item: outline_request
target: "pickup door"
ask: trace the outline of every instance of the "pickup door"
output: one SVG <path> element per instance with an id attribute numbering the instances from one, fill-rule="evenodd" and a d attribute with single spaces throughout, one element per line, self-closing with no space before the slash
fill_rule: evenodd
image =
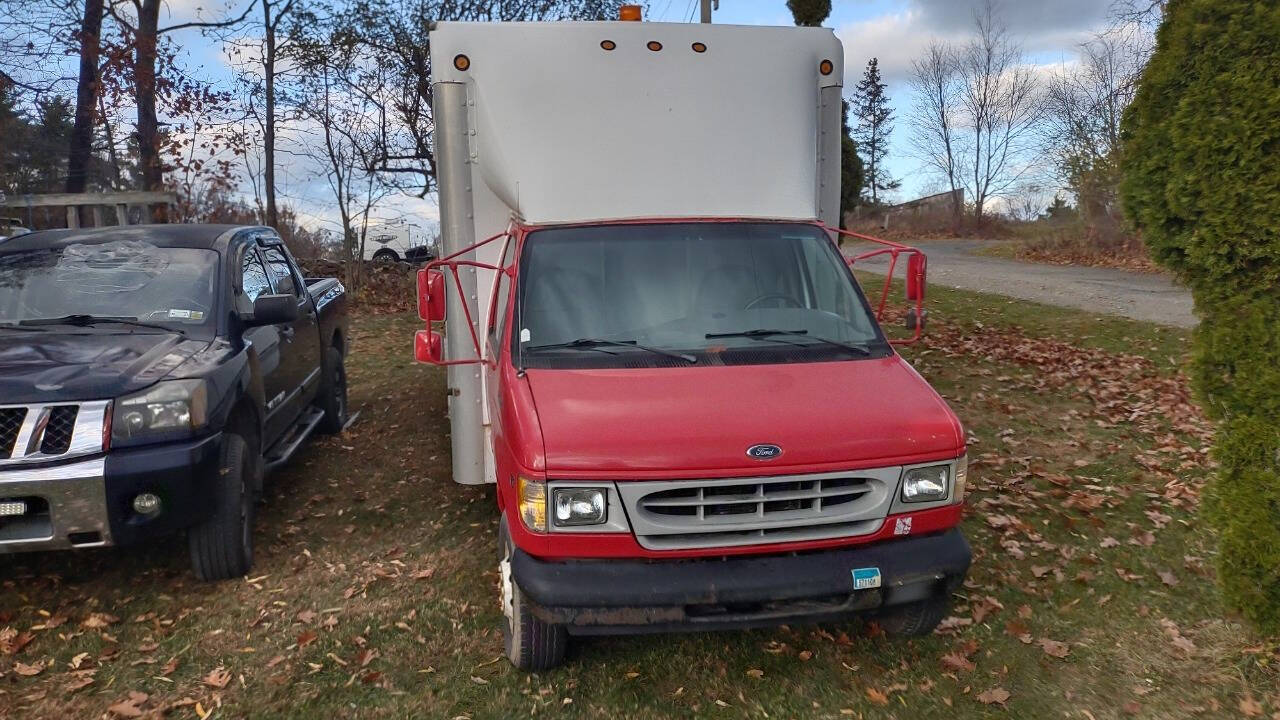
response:
<path id="1" fill-rule="evenodd" d="M 249 339 L 260 348 L 266 409 L 265 441 L 268 446 L 285 432 L 314 398 L 319 384 L 321 356 L 318 320 L 314 304 L 294 263 L 278 239 L 267 237 L 246 248 L 243 264 L 243 283 L 247 295 L 251 284 L 261 286 L 264 280 L 268 286 L 259 291 L 292 295 L 298 302 L 298 319 L 289 325 L 256 328 L 249 333 Z"/>

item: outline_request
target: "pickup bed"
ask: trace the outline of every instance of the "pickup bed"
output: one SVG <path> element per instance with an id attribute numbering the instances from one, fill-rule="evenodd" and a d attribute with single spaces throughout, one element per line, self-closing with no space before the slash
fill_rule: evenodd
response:
<path id="1" fill-rule="evenodd" d="M 344 288 L 337 279 L 305 279 L 278 235 L 271 228 L 221 225 L 155 225 L 30 233 L 0 243 L 0 553 L 121 545 L 186 530 L 194 573 L 207 581 L 247 574 L 252 564 L 254 515 L 266 471 L 287 461 L 314 431 L 339 433 L 347 422 L 345 359 L 349 340 Z"/>

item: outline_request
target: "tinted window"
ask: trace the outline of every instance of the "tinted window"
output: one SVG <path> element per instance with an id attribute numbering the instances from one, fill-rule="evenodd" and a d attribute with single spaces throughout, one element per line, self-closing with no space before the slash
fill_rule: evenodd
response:
<path id="1" fill-rule="evenodd" d="M 273 277 L 276 291 L 281 294 L 298 294 L 296 283 L 289 263 L 282 250 L 276 246 L 262 248 L 262 252 Z"/>
<path id="2" fill-rule="evenodd" d="M 242 268 L 242 287 L 244 294 L 251 303 L 256 300 L 259 295 L 271 292 L 265 269 L 261 261 L 252 248 L 246 248 Z"/>

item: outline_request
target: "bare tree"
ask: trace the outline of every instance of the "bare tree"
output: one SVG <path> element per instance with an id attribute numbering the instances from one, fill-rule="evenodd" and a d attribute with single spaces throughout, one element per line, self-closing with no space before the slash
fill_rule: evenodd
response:
<path id="1" fill-rule="evenodd" d="M 959 82 L 954 49 L 945 43 L 935 41 L 929 45 L 923 58 L 912 62 L 910 85 L 915 95 L 915 102 L 909 114 L 911 129 L 910 141 L 914 155 L 924 163 L 927 171 L 942 178 L 951 192 L 953 214 L 958 220 L 963 210 L 955 191 L 961 186 L 957 139 L 957 116 L 959 112 Z"/>
<path id="2" fill-rule="evenodd" d="M 1078 206 L 1085 218 L 1093 223 L 1104 218 L 1117 222 L 1115 205 L 1120 177 L 1120 125 L 1123 112 L 1133 98 L 1146 57 L 1146 33 L 1133 26 L 1124 26 L 1102 33 L 1080 46 L 1078 62 L 1064 67 L 1050 79 L 1045 97 L 1045 112 L 1041 130 L 1044 149 L 1057 168 L 1063 184 L 1076 196 Z"/>
<path id="3" fill-rule="evenodd" d="M 1034 131 L 1041 114 L 1042 103 L 1036 78 L 1032 70 L 1024 61 L 1021 47 L 1012 39 L 988 2 L 975 16 L 975 37 L 958 51 L 956 63 L 960 87 L 959 102 L 969 142 L 965 160 L 965 182 L 973 203 L 975 220 L 981 222 L 988 201 L 1008 192 L 1025 177 L 1031 166 L 1027 157 L 1034 144 Z"/>
<path id="4" fill-rule="evenodd" d="M 77 86 L 75 116 L 69 152 L 66 193 L 80 193 L 86 190 L 88 164 L 92 153 L 94 124 L 100 90 L 99 85 L 100 70 L 99 63 L 101 48 L 101 26 L 104 14 L 104 0 L 85 0 L 82 24 L 79 33 L 79 76 Z"/>

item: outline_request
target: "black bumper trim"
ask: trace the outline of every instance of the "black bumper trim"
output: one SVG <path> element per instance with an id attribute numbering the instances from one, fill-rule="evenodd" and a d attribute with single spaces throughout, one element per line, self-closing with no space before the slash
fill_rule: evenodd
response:
<path id="1" fill-rule="evenodd" d="M 959 530 L 953 529 L 939 534 L 880 542 L 870 545 L 799 554 L 678 560 L 579 560 L 552 562 L 539 560 L 517 549 L 512 560 L 512 575 L 539 617 L 547 621 L 565 624 L 575 633 L 647 632 L 703 628 L 756 627 L 794 621 L 830 619 L 950 593 L 962 582 L 971 561 L 970 547 Z M 854 590 L 851 572 L 854 568 L 879 568 L 882 587 L 872 590 Z"/>

